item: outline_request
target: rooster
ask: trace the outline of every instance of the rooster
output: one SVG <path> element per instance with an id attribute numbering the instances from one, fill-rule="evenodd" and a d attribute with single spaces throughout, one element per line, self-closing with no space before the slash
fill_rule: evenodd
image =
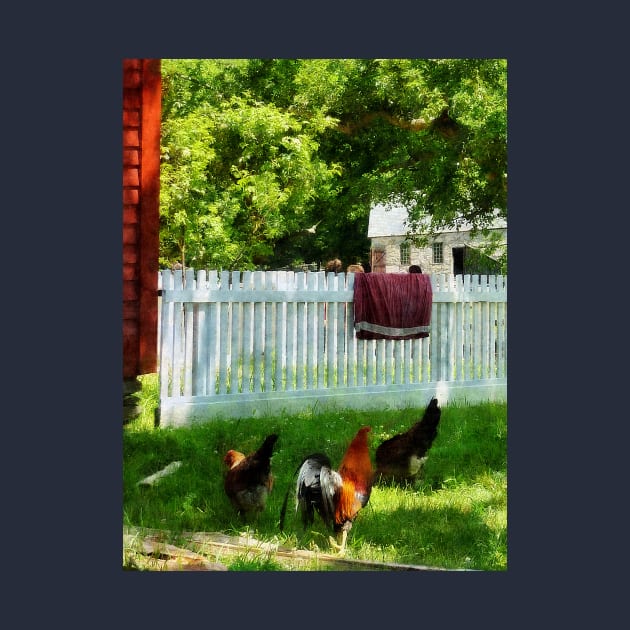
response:
<path id="1" fill-rule="evenodd" d="M 271 458 L 274 446 L 278 438 L 277 434 L 268 435 L 258 450 L 247 456 L 240 452 L 231 449 L 226 454 L 223 461 L 228 468 L 224 481 L 224 488 L 227 496 L 239 515 L 246 517 L 259 514 L 264 510 L 268 495 L 272 490 L 274 478 L 271 472 Z"/>
<path id="2" fill-rule="evenodd" d="M 376 479 L 392 479 L 397 482 L 413 482 L 419 479 L 428 456 L 427 454 L 437 434 L 437 429 L 441 416 L 441 410 L 438 404 L 437 398 L 433 397 L 429 403 L 421 420 L 415 423 L 407 432 L 396 435 L 380 444 L 375 453 Z"/>
<path id="3" fill-rule="evenodd" d="M 300 512 L 304 528 L 313 523 L 315 511 L 319 514 L 325 524 L 333 530 L 337 538 L 330 537 L 329 542 L 342 556 L 345 552 L 347 536 L 360 510 L 368 503 L 373 483 L 373 471 L 368 449 L 367 434 L 371 431 L 371 427 L 362 427 L 357 433 L 348 447 L 337 471 L 333 469 L 329 457 L 322 453 L 314 453 L 305 457 L 297 470 L 296 495 L 296 511 Z M 283 527 L 289 490 L 287 490 L 280 517 L 280 531 Z"/>

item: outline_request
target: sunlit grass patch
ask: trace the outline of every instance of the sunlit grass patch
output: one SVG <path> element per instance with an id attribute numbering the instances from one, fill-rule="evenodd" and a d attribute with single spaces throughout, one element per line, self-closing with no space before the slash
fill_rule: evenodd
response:
<path id="1" fill-rule="evenodd" d="M 296 467 L 307 453 L 324 450 L 337 466 L 347 446 L 360 426 L 371 425 L 370 452 L 384 439 L 406 429 L 422 415 L 423 409 L 387 410 L 379 413 L 353 410 L 319 413 L 312 409 L 288 416 L 219 420 L 183 428 L 154 428 L 152 403 L 155 399 L 149 391 L 145 399 L 146 415 L 123 428 L 123 524 L 179 532 L 221 532 L 235 536 L 247 530 L 254 538 L 300 549 L 319 549 L 327 552 L 328 531 L 319 519 L 305 532 L 294 510 L 293 496 Z M 358 515 L 348 538 L 347 557 L 361 560 L 440 567 L 504 571 L 507 567 L 507 405 L 497 403 L 444 406 L 438 432 L 419 482 L 401 486 L 390 484 L 374 485 L 369 503 Z M 230 447 L 251 453 L 271 431 L 280 435 L 272 460 L 275 483 L 264 513 L 254 522 L 244 523 L 234 512 L 223 490 L 223 456 Z M 136 482 L 175 461 L 183 462 L 180 468 L 153 487 L 139 487 Z M 278 530 L 280 509 L 287 489 L 290 495 L 284 533 Z M 240 570 L 275 570 L 273 565 L 256 562 L 248 565 L 244 559 Z"/>

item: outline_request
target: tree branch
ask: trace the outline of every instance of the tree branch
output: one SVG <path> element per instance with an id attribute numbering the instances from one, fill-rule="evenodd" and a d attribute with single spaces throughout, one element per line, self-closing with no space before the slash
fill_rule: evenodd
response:
<path id="1" fill-rule="evenodd" d="M 395 116 L 383 110 L 365 113 L 360 119 L 355 121 L 341 122 L 337 125 L 337 130 L 347 135 L 352 135 L 371 124 L 378 118 L 384 119 L 390 124 L 399 128 L 415 132 L 422 131 L 431 128 L 438 132 L 444 137 L 448 139 L 453 139 L 458 135 L 460 128 L 456 121 L 451 118 L 446 107 L 444 108 L 438 117 L 429 122 L 422 118 L 415 118 L 410 120 Z"/>
<path id="2" fill-rule="evenodd" d="M 392 125 L 404 129 L 415 131 L 420 131 L 426 129 L 430 126 L 424 119 L 420 118 L 408 120 L 392 115 L 385 111 L 378 111 L 376 112 L 369 112 L 365 114 L 357 121 L 340 122 L 337 127 L 339 131 L 347 135 L 352 135 L 358 131 L 370 125 L 375 119 L 380 118 L 384 119 Z"/>

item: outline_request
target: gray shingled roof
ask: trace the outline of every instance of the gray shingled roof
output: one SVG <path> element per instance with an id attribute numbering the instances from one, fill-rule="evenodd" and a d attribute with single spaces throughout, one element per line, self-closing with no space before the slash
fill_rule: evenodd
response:
<path id="1" fill-rule="evenodd" d="M 407 224 L 408 212 L 406 207 L 400 205 L 390 204 L 377 204 L 371 208 L 368 227 L 368 238 L 388 236 L 398 236 L 407 234 Z M 442 233 L 459 231 L 468 231 L 473 227 L 470 223 L 464 221 L 460 223 L 459 228 L 451 227 L 446 227 L 441 230 Z M 507 222 L 502 218 L 498 217 L 489 227 L 494 228 L 507 228 Z M 425 221 L 427 228 L 427 232 L 430 225 L 430 219 L 428 216 Z"/>

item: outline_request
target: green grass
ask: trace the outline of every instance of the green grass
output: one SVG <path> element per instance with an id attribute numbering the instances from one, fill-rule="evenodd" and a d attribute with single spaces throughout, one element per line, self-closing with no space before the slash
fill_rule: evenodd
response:
<path id="1" fill-rule="evenodd" d="M 278 530 L 279 513 L 286 490 L 294 487 L 294 472 L 304 454 L 324 450 L 336 466 L 359 426 L 371 425 L 370 442 L 372 456 L 379 442 L 407 428 L 421 416 L 423 409 L 385 410 L 381 412 L 345 410 L 337 413 L 305 412 L 297 416 L 219 420 L 184 428 L 154 428 L 153 411 L 158 403 L 156 374 L 143 377 L 143 389 L 138 395 L 141 415 L 123 429 L 123 525 L 169 530 L 174 535 L 186 531 L 222 532 L 234 535 L 247 530 L 257 539 L 305 549 L 314 544 L 326 552 L 329 532 L 318 519 L 311 530 L 304 532 L 294 511 L 289 509 L 284 533 Z M 451 404 L 443 407 L 439 432 L 431 450 L 422 481 L 413 486 L 375 485 L 368 505 L 361 511 L 348 538 L 346 558 L 441 567 L 497 571 L 507 570 L 507 405 L 501 402 L 472 405 Z M 251 453 L 271 431 L 280 435 L 271 464 L 276 482 L 264 513 L 255 522 L 245 523 L 237 517 L 223 492 L 223 454 L 231 448 Z M 230 570 L 283 570 L 271 557 L 263 560 L 242 557 L 225 563 Z M 138 487 L 136 482 L 176 460 L 184 463 L 176 472 L 151 488 Z"/>

